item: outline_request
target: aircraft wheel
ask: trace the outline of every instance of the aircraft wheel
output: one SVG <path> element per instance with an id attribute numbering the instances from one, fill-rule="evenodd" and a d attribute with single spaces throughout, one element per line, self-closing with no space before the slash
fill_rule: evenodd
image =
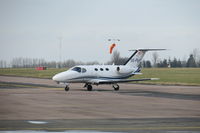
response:
<path id="1" fill-rule="evenodd" d="M 69 86 L 66 86 L 65 89 L 65 91 L 69 91 Z"/>
<path id="2" fill-rule="evenodd" d="M 87 85 L 87 89 L 88 91 L 92 91 L 92 85 Z"/>
<path id="3" fill-rule="evenodd" d="M 119 85 L 118 84 L 114 84 L 113 87 L 115 91 L 118 91 L 119 89 Z"/>

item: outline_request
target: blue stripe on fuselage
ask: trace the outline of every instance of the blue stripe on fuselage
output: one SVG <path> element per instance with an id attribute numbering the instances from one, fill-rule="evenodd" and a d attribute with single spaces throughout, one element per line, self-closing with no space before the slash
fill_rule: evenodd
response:
<path id="1" fill-rule="evenodd" d="M 126 76 L 121 77 L 123 76 L 119 77 L 113 77 L 115 78 L 111 77 L 104 77 L 90 76 L 85 76 L 71 79 L 68 81 L 72 80 L 85 79 L 104 79 L 102 80 L 111 79 L 125 79 L 130 77 L 134 75 L 135 74 L 131 74 Z"/>

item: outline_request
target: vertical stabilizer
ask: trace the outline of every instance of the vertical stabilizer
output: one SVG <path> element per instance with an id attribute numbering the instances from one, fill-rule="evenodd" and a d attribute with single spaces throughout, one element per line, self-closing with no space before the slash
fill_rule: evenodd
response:
<path id="1" fill-rule="evenodd" d="M 125 65 L 132 67 L 136 67 L 134 68 L 138 67 L 146 52 L 147 51 L 144 51 L 136 50 L 133 54 L 127 61 L 124 65 Z"/>
<path id="2" fill-rule="evenodd" d="M 142 60 L 144 56 L 147 51 L 153 51 L 166 50 L 164 49 L 140 49 L 136 50 L 129 50 L 131 51 L 135 51 L 132 55 L 126 62 L 127 63 L 123 64 L 131 67 L 136 67 L 134 68 L 138 67 Z"/>

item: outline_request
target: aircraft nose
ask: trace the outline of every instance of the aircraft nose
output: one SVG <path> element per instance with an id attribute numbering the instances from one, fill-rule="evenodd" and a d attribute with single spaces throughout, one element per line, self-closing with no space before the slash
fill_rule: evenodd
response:
<path id="1" fill-rule="evenodd" d="M 66 72 L 62 72 L 60 73 L 59 73 L 53 76 L 52 79 L 53 80 L 57 82 L 65 82 L 63 81 L 67 80 L 68 74 Z"/>
<path id="2" fill-rule="evenodd" d="M 60 77 L 61 78 L 59 74 L 57 74 L 51 78 L 53 79 L 52 80 L 56 81 L 60 81 Z"/>
<path id="3" fill-rule="evenodd" d="M 67 80 L 71 78 L 72 73 L 68 71 L 64 72 L 62 72 L 57 74 L 52 77 L 52 81 L 53 80 L 57 82 L 67 82 Z"/>
<path id="4" fill-rule="evenodd" d="M 52 80 L 57 81 L 57 75 L 56 75 L 52 77 Z"/>

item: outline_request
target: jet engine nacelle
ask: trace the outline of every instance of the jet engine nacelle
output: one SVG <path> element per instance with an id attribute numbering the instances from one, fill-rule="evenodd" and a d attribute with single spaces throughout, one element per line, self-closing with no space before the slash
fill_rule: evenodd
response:
<path id="1" fill-rule="evenodd" d="M 122 66 L 118 66 L 116 69 L 117 72 L 121 74 L 125 74 L 132 73 L 133 69 L 129 68 L 131 67 Z"/>

